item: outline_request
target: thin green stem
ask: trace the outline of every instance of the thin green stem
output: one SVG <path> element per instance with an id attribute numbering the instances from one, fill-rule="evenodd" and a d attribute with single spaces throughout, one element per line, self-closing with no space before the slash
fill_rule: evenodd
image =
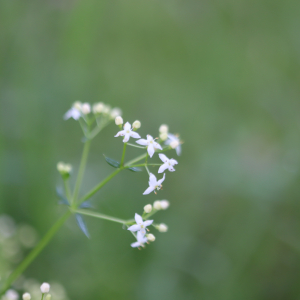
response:
<path id="1" fill-rule="evenodd" d="M 135 145 L 136 144 L 127 143 L 128 146 L 129 144 L 129 146 L 138 148 L 142 149 L 146 149 L 146 147 Z"/>
<path id="2" fill-rule="evenodd" d="M 89 192 L 83 197 L 78 201 L 78 205 L 85 201 L 91 197 L 100 189 L 115 176 L 123 169 L 118 169 L 112 173 L 97 185 Z"/>
<path id="3" fill-rule="evenodd" d="M 94 137 L 100 133 L 100 131 L 110 123 L 109 121 L 109 120 L 105 119 L 101 120 L 98 124 L 97 122 L 98 126 L 96 126 L 88 136 L 89 139 L 93 139 Z"/>
<path id="4" fill-rule="evenodd" d="M 142 217 L 146 220 L 150 218 L 152 216 L 157 212 L 159 211 L 153 208 L 153 210 L 144 217 Z"/>
<path id="5" fill-rule="evenodd" d="M 143 154 L 130 161 L 125 164 L 125 166 L 129 166 L 132 165 L 132 164 L 144 159 L 145 158 L 147 154 L 145 154 L 147 153 Z"/>
<path id="6" fill-rule="evenodd" d="M 76 209 L 74 212 L 85 215 L 93 217 L 107 220 L 123 224 L 126 224 L 127 222 L 128 221 L 124 220 L 117 218 L 113 217 L 100 213 L 98 213 L 90 211 L 83 209 Z"/>
<path id="7" fill-rule="evenodd" d="M 150 175 L 149 169 L 148 168 L 146 164 L 145 167 L 146 171 L 147 169 L 148 175 Z"/>
<path id="8" fill-rule="evenodd" d="M 87 140 L 85 143 L 82 155 L 80 166 L 79 170 L 75 187 L 73 197 L 73 202 L 76 202 L 80 188 L 85 169 L 86 164 L 89 151 L 91 142 L 91 140 Z"/>
<path id="9" fill-rule="evenodd" d="M 50 229 L 46 234 L 35 247 L 21 263 L 9 276 L 6 280 L 1 288 L 0 294 L 0 298 L 2 296 L 11 285 L 25 270 L 31 263 L 39 254 L 45 247 L 48 244 L 55 234 L 65 222 L 69 217 L 71 213 L 72 212 L 68 211 L 60 218 L 56 222 Z"/>
<path id="10" fill-rule="evenodd" d="M 138 164 L 136 165 L 124 166 L 125 170 L 126 168 L 137 167 L 143 167 L 146 165 L 144 164 Z M 147 164 L 147 166 L 160 166 L 163 164 Z"/>
<path id="11" fill-rule="evenodd" d="M 43 300 L 44 296 L 44 294 L 43 292 L 41 300 Z"/>
<path id="12" fill-rule="evenodd" d="M 69 178 L 63 178 L 65 191 L 67 199 L 70 203 L 72 202 L 72 198 L 71 193 L 69 182 Z"/>
<path id="13" fill-rule="evenodd" d="M 126 151 L 127 143 L 124 143 L 123 151 L 120 165 L 122 168 L 124 164 L 125 155 Z"/>

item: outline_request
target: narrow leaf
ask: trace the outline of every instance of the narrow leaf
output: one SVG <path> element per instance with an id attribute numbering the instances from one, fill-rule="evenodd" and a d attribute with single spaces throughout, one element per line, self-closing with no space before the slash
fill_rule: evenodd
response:
<path id="1" fill-rule="evenodd" d="M 136 167 L 132 167 L 130 168 L 126 168 L 129 170 L 133 172 L 140 172 L 143 170 L 140 168 Z"/>
<path id="2" fill-rule="evenodd" d="M 77 223 L 79 227 L 85 235 L 89 238 L 90 238 L 89 231 L 88 233 L 87 227 L 83 218 L 80 214 L 75 214 L 75 218 L 76 216 Z"/>
<path id="3" fill-rule="evenodd" d="M 93 208 L 93 205 L 88 201 L 86 201 L 82 203 L 79 207 L 84 209 L 87 208 Z"/>
<path id="4" fill-rule="evenodd" d="M 67 199 L 64 195 L 62 189 L 58 187 L 56 187 L 56 193 L 59 199 L 60 199 L 59 204 L 61 204 L 65 205 L 70 206 L 70 205 Z"/>
<path id="5" fill-rule="evenodd" d="M 104 154 L 104 157 L 107 163 L 113 167 L 116 168 L 120 168 L 120 163 L 117 161 L 105 156 Z"/>

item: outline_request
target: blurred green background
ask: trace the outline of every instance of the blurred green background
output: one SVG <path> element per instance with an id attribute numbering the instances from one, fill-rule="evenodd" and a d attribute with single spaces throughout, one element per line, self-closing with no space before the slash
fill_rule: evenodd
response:
<path id="1" fill-rule="evenodd" d="M 85 218 L 92 237 L 89 241 L 78 228 L 74 219 L 70 219 L 45 250 L 25 272 L 26 277 L 35 278 L 41 282 L 55 280 L 64 286 L 70 299 L 108 299 L 183 300 L 300 299 L 300 189 L 299 185 L 300 147 L 300 17 L 300 2 L 295 0 L 271 0 L 234 1 L 230 0 L 140 1 L 2 0 L 0 6 L 0 111 L 1 118 L 0 153 L 1 172 L 0 213 L 10 215 L 18 224 L 25 223 L 35 227 L 40 238 L 63 212 L 65 208 L 57 205 L 55 186 L 63 185 L 55 166 L 58 161 L 72 162 L 76 174 L 82 149 L 82 134 L 76 121 L 63 121 L 62 117 L 75 100 L 94 103 L 100 101 L 122 108 L 125 121 L 141 120 L 142 126 L 138 133 L 157 135 L 159 124 L 168 123 L 171 132 L 180 133 L 185 143 L 175 173 L 167 173 L 163 191 L 146 196 L 141 195 L 147 187 L 148 173 L 121 173 L 92 198 L 96 210 L 122 218 L 131 218 L 135 212 L 142 213 L 143 206 L 158 199 L 167 199 L 172 203 L 169 209 L 156 215 L 154 221 L 168 223 L 169 233 L 155 233 L 157 240 L 142 251 L 130 248 L 134 238 L 119 225 L 108 221 Z M 102 154 L 118 159 L 122 152 L 122 141 L 113 137 L 119 128 L 111 124 L 93 143 L 82 192 L 87 191 L 113 170 L 104 160 Z M 127 159 L 140 155 L 140 149 L 129 148 Z"/>

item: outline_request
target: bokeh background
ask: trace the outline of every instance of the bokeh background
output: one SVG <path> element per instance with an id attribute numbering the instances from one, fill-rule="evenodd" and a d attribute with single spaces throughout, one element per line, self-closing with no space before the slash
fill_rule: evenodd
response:
<path id="1" fill-rule="evenodd" d="M 131 218 L 135 212 L 141 213 L 144 205 L 158 199 L 169 199 L 171 208 L 154 216 L 156 221 L 168 224 L 169 233 L 155 233 L 157 240 L 142 251 L 130 248 L 133 237 L 118 224 L 85 217 L 92 238 L 88 240 L 78 228 L 74 219 L 70 219 L 23 276 L 41 281 L 56 281 L 64 286 L 69 299 L 108 299 L 183 300 L 300 299 L 300 172 L 300 72 L 300 1 L 263 0 L 241 1 L 225 0 L 145 1 L 141 0 L 85 1 L 57 0 L 1 0 L 0 5 L 0 113 L 1 117 L 0 154 L 1 171 L 0 214 L 12 216 L 16 224 L 30 224 L 40 238 L 66 209 L 58 205 L 54 187 L 63 185 L 55 166 L 61 160 L 73 164 L 76 174 L 82 149 L 82 134 L 76 121 L 63 121 L 62 116 L 75 100 L 94 103 L 100 101 L 122 108 L 124 119 L 129 121 L 142 120 L 140 134 L 156 136 L 161 123 L 169 124 L 171 132 L 180 133 L 184 143 L 176 173 L 167 173 L 163 191 L 155 195 L 141 196 L 148 182 L 147 173 L 121 173 L 93 197 L 92 201 L 97 211 L 123 218 Z M 118 159 L 122 152 L 122 141 L 113 137 L 118 128 L 112 123 L 93 143 L 82 191 L 87 191 L 113 170 L 104 160 L 102 154 Z M 140 155 L 140 149 L 129 148 L 127 159 Z M 11 265 L 17 265 L 18 259 L 13 259 Z"/>

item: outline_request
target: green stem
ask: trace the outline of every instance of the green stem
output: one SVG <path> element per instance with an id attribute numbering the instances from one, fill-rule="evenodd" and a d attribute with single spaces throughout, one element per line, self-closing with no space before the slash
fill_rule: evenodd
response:
<path id="1" fill-rule="evenodd" d="M 43 300 L 44 296 L 44 294 L 43 292 L 41 300 Z"/>
<path id="2" fill-rule="evenodd" d="M 153 210 L 144 217 L 144 220 L 147 220 L 148 219 L 157 212 L 159 211 L 153 208 Z"/>
<path id="3" fill-rule="evenodd" d="M 145 163 L 145 168 L 148 173 L 149 176 L 150 174 L 150 173 L 148 168 L 146 164 Z"/>
<path id="4" fill-rule="evenodd" d="M 99 218 L 115 222 L 123 224 L 126 224 L 127 222 L 128 221 L 117 218 L 113 217 L 103 214 L 90 211 L 83 209 L 76 209 L 74 212 L 85 215 L 97 218 Z"/>
<path id="5" fill-rule="evenodd" d="M 146 165 L 144 164 L 138 164 L 136 165 L 124 166 L 125 170 L 126 168 L 137 167 L 143 167 Z M 160 166 L 163 164 L 147 164 L 147 166 Z"/>
<path id="6" fill-rule="evenodd" d="M 91 140 L 87 140 L 85 143 L 82 155 L 80 166 L 79 170 L 75 187 L 73 197 L 73 202 L 76 202 L 80 188 L 85 169 L 86 164 L 89 151 L 91 142 Z"/>
<path id="7" fill-rule="evenodd" d="M 124 143 L 123 151 L 121 161 L 120 166 L 123 167 L 124 163 L 125 156 L 127 143 Z"/>
<path id="8" fill-rule="evenodd" d="M 35 247 L 21 263 L 9 276 L 6 280 L 1 288 L 0 295 L 1 297 L 11 285 L 25 270 L 31 263 L 39 254 L 45 247 L 48 244 L 55 234 L 59 229 L 65 222 L 69 217 L 71 213 L 72 212 L 68 211 L 60 218 L 56 222 L 50 229 L 46 234 Z"/>
<path id="9" fill-rule="evenodd" d="M 135 145 L 136 144 L 127 143 L 127 145 L 138 148 L 142 149 L 146 149 L 146 147 Z"/>
<path id="10" fill-rule="evenodd" d="M 78 205 L 85 201 L 91 197 L 100 189 L 115 176 L 123 169 L 118 169 L 112 173 L 102 181 L 89 192 L 82 198 L 78 201 Z"/>
<path id="11" fill-rule="evenodd" d="M 100 133 L 100 131 L 110 123 L 109 121 L 110 120 L 105 119 L 101 120 L 98 124 L 97 122 L 98 126 L 94 128 L 90 134 L 88 136 L 89 139 L 93 139 L 94 137 Z"/>
<path id="12" fill-rule="evenodd" d="M 144 159 L 145 158 L 147 154 L 143 154 L 134 159 L 126 163 L 125 166 L 129 166 L 132 165 L 132 164 Z"/>
<path id="13" fill-rule="evenodd" d="M 64 178 L 63 180 L 64 182 L 64 186 L 67 199 L 69 202 L 70 204 L 72 201 L 71 191 L 70 189 L 69 180 L 68 178 Z"/>

